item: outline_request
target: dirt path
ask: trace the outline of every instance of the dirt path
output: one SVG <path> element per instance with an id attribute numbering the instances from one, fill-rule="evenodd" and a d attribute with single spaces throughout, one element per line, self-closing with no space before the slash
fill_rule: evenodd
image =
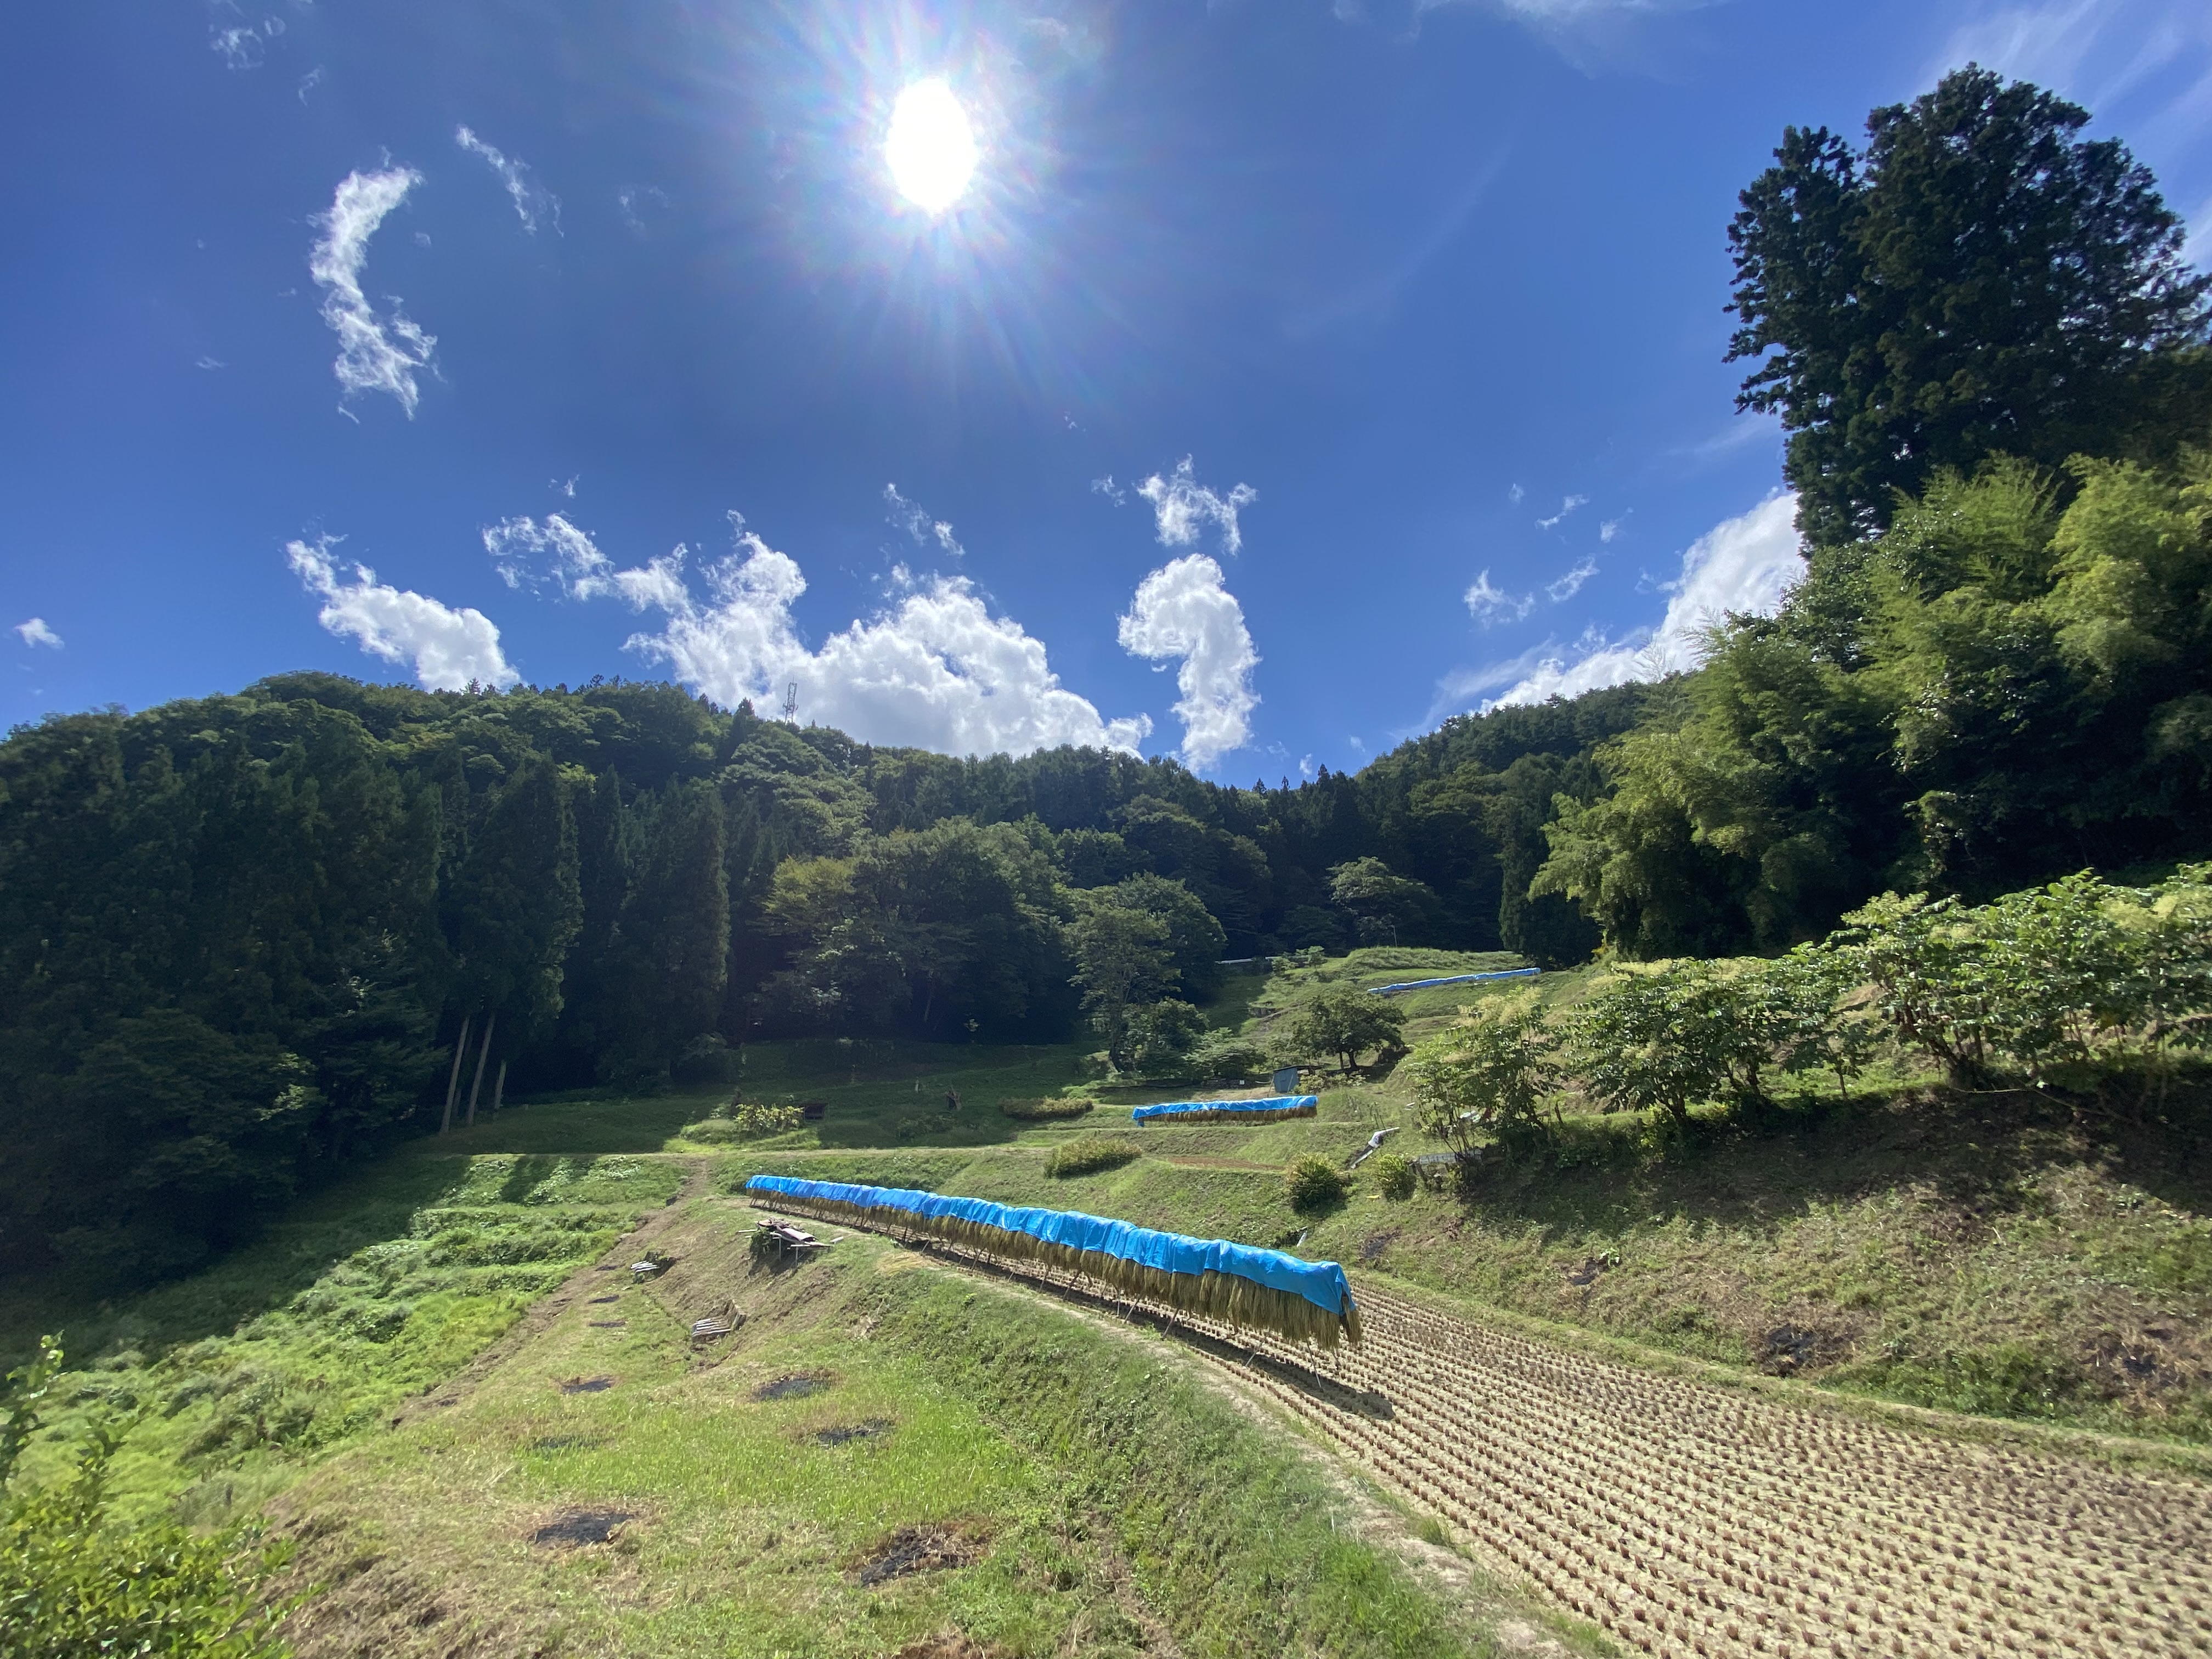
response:
<path id="1" fill-rule="evenodd" d="M 1199 1326 L 1199 1352 L 1318 1430 L 1340 1451 L 1421 1509 L 1437 1514 L 1492 1564 L 1642 1653 L 1732 1659 L 1759 1656 L 2201 1656 L 2212 1651 L 2212 1486 L 2027 1450 L 1992 1447 L 1749 1395 L 1568 1351 L 1419 1307 L 1371 1284 L 1358 1285 L 1366 1342 L 1317 1367 L 1316 1352 Z M 1061 1280 L 990 1261 L 994 1275 Z"/>

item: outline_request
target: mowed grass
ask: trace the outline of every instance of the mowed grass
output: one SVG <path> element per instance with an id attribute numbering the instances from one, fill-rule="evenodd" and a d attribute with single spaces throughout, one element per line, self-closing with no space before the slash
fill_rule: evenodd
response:
<path id="1" fill-rule="evenodd" d="M 1070 1653 L 1440 1655 L 1479 1652 L 1504 1599 L 1454 1607 L 1422 1590 L 1392 1551 L 1362 1538 L 1353 1507 L 1296 1448 L 1194 1380 L 1175 1354 L 860 1234 L 786 1273 L 754 1269 L 742 1248 L 750 1208 L 702 1202 L 663 1238 L 679 1261 L 665 1280 L 571 1310 L 460 1400 L 326 1463 L 281 1502 L 279 1513 L 307 1545 L 303 1577 L 344 1564 L 343 1581 L 295 1621 L 302 1654 L 478 1652 L 878 1656 L 933 1638 L 974 1642 L 1008 1658 Z M 900 1539 L 933 1533 L 954 1543 L 946 1564 L 870 1583 L 863 1571 Z M 694 1311 L 733 1295 L 750 1316 L 732 1338 L 701 1351 L 686 1340 Z M 546 1542 L 541 1530 L 580 1513 L 629 1516 L 605 1544 Z M 814 1391 L 763 1397 L 797 1377 Z"/>

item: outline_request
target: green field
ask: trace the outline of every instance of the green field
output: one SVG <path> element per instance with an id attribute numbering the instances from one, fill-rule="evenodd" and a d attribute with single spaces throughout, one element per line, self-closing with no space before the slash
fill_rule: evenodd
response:
<path id="1" fill-rule="evenodd" d="M 1346 1164 L 1375 1129 L 1407 1122 L 1402 1091 L 1387 1074 L 1329 1079 L 1315 1120 L 1139 1129 L 1127 1109 L 1190 1088 L 1093 1089 L 1076 1048 L 808 1042 L 754 1044 L 744 1055 L 744 1098 L 829 1103 L 822 1121 L 749 1143 L 732 1139 L 726 1087 L 544 1097 L 401 1151 L 310 1200 L 214 1268 L 136 1297 L 88 1305 L 63 1285 L 14 1287 L 0 1303 L 0 1338 L 13 1359 L 58 1329 L 73 1357 L 67 1409 L 32 1465 L 52 1473 L 64 1441 L 99 1414 L 131 1416 L 117 1488 L 126 1513 L 171 1509 L 198 1524 L 266 1516 L 302 1546 L 294 1582 L 320 1588 L 293 1626 L 302 1652 L 939 1655 L 1479 1652 L 1497 1620 L 1539 1615 L 1415 1535 L 1420 1522 L 1332 1475 L 1289 1425 L 1232 1404 L 1176 1349 L 854 1235 L 796 1273 L 763 1274 L 744 1255 L 745 1178 L 763 1171 L 897 1185 L 1086 1212 L 1334 1259 L 1453 1297 L 1698 1360 L 1887 1399 L 2203 1444 L 2212 1440 L 2212 1158 L 2205 1090 L 2180 1085 L 2154 1112 L 2022 1093 L 1960 1098 L 1908 1079 L 1871 1079 L 1850 1102 L 1804 1098 L 1747 1118 L 1705 1108 L 1686 1135 L 1561 1100 L 1541 1147 L 1390 1202 L 1358 1177 L 1343 1203 L 1301 1214 L 1286 1197 L 1284 1166 L 1305 1153 Z M 1241 984 L 1215 1012 L 1271 1021 L 1347 970 L 1364 983 L 1462 965 L 1372 951 Z M 1097 1099 L 1085 1116 L 1038 1124 L 998 1108 L 1054 1095 Z M 1051 1154 L 1079 1140 L 1134 1154 L 1085 1174 L 1054 1174 Z M 732 1304 L 749 1316 L 732 1339 L 694 1348 L 690 1320 Z M 646 1242 L 678 1259 L 664 1280 L 634 1287 L 621 1267 Z M 1445 987 L 1413 1031 L 1439 1028 L 1483 989 Z M 754 1397 L 789 1376 L 820 1380 L 803 1398 Z M 902 1548 L 921 1570 L 863 1582 Z M 602 1541 L 559 1540 L 618 1511 Z M 1558 975 L 1542 991 L 1569 1000 L 1587 976 Z"/>

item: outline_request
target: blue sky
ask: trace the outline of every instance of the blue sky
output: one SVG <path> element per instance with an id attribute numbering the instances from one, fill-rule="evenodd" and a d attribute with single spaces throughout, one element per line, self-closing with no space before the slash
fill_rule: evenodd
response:
<path id="1" fill-rule="evenodd" d="M 2212 9 L 2160 0 L 1989 5 L 1237 0 L 1234 3 L 422 4 L 416 0 L 76 0 L 19 17 L 0 76 L 0 717 L 205 694 L 299 666 L 434 684 L 674 675 L 726 702 L 748 693 L 870 738 L 966 752 L 1088 740 L 1174 753 L 1231 782 L 1350 767 L 1459 709 L 1662 671 L 1714 609 L 1771 605 L 1796 561 L 1773 428 L 1731 411 L 1725 222 L 1789 122 L 1847 130 L 1969 57 L 2067 91 L 2133 145 L 2212 253 Z M 884 148 L 899 93 L 934 79 L 960 104 L 981 158 L 963 196 L 933 215 L 899 194 Z"/>

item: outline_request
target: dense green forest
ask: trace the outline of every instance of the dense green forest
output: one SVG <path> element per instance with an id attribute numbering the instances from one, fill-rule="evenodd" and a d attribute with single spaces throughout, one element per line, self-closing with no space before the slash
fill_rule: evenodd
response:
<path id="1" fill-rule="evenodd" d="M 1777 617 L 1723 620 L 1694 673 L 1449 721 L 1353 774 L 1227 787 L 1159 759 L 1073 750 L 968 759 L 871 746 L 639 683 L 434 694 L 312 673 L 276 676 L 230 696 L 46 719 L 0 744 L 0 1114 L 14 1152 L 0 1176 L 0 1269 L 52 1264 L 134 1278 L 179 1271 L 228 1244 L 317 1172 L 515 1091 L 669 1075 L 708 1077 L 749 1036 L 828 1033 L 998 1041 L 1060 1036 L 1088 1018 L 1118 1064 L 1188 1048 L 1221 957 L 1376 942 L 1518 951 L 1538 962 L 1784 951 L 1886 890 L 1984 898 L 2090 867 L 2129 870 L 2212 854 L 2212 282 L 2182 262 L 2180 222 L 2116 141 L 2081 139 L 2082 111 L 1970 69 L 1913 104 L 1874 112 L 1864 153 L 1828 132 L 1790 131 L 1733 225 L 1745 406 L 1782 414 L 1810 569 Z"/>

